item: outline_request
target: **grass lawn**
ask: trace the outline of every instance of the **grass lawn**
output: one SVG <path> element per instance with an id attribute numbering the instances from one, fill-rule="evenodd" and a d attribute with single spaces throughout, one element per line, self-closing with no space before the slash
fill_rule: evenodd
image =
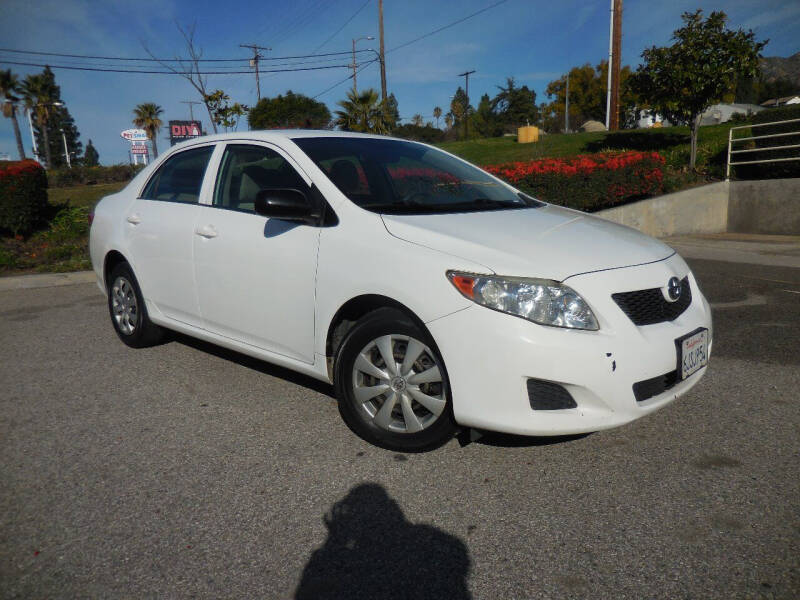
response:
<path id="1" fill-rule="evenodd" d="M 48 213 L 45 225 L 26 239 L 19 237 L 0 237 L 0 275 L 8 275 L 38 272 L 64 272 L 91 269 L 88 252 L 88 215 L 93 205 L 104 196 L 111 194 L 123 188 L 126 183 L 113 183 L 48 189 Z"/>

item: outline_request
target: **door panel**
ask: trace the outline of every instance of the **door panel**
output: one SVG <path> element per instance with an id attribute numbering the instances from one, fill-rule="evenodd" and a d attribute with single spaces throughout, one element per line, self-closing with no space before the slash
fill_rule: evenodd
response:
<path id="1" fill-rule="evenodd" d="M 195 275 L 201 312 L 206 330 L 309 363 L 313 363 L 315 287 L 317 257 L 320 229 L 256 215 L 252 209 L 257 191 L 272 187 L 308 190 L 308 184 L 284 157 L 266 146 L 229 144 L 222 158 L 212 206 L 200 206 L 194 236 Z"/>
<path id="2" fill-rule="evenodd" d="M 206 145 L 179 152 L 169 157 L 150 178 L 142 193 L 142 197 L 135 200 L 125 216 L 125 226 L 128 247 L 134 270 L 147 303 L 168 318 L 175 319 L 198 327 L 202 325 L 194 278 L 193 251 L 194 230 L 199 208 L 198 203 L 203 192 L 206 169 L 215 146 Z"/>

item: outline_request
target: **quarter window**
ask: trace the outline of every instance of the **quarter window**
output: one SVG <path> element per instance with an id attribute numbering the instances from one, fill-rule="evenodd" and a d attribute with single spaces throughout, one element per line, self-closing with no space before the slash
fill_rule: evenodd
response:
<path id="1" fill-rule="evenodd" d="M 206 168 L 215 146 L 204 146 L 204 147 L 183 151 L 168 159 L 150 180 L 142 193 L 142 198 L 146 199 L 185 203 L 198 203 L 203 180 Z"/>
<path id="2" fill-rule="evenodd" d="M 218 207 L 247 212 L 254 212 L 256 194 L 265 189 L 290 189 L 306 190 L 309 186 L 286 159 L 276 152 L 268 148 L 259 146 L 230 144 L 226 148 L 217 179 L 213 204 Z"/>

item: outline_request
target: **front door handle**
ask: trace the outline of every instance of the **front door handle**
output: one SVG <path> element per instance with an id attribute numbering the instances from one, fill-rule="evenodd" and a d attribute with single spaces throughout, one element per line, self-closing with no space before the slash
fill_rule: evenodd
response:
<path id="1" fill-rule="evenodd" d="M 195 231 L 196 234 L 207 239 L 214 238 L 218 235 L 217 231 L 215 229 L 212 225 L 207 225 L 202 227 L 198 227 Z"/>
<path id="2" fill-rule="evenodd" d="M 127 220 L 127 222 L 133 225 L 137 225 L 141 223 L 141 217 L 137 214 L 133 214 L 129 215 L 126 220 Z"/>

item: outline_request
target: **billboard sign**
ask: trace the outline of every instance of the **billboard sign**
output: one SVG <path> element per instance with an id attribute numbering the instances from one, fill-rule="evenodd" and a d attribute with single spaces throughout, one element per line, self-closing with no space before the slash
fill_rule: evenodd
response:
<path id="1" fill-rule="evenodd" d="M 149 139 L 145 130 L 141 129 L 127 129 L 120 133 L 121 137 L 127 140 L 132 142 L 139 141 L 145 142 Z"/>
<path id="2" fill-rule="evenodd" d="M 171 145 L 200 137 L 202 134 L 200 121 L 169 121 L 170 137 Z"/>
<path id="3" fill-rule="evenodd" d="M 148 153 L 148 147 L 145 145 L 135 145 L 131 146 L 131 153 L 135 155 L 147 155 Z"/>

